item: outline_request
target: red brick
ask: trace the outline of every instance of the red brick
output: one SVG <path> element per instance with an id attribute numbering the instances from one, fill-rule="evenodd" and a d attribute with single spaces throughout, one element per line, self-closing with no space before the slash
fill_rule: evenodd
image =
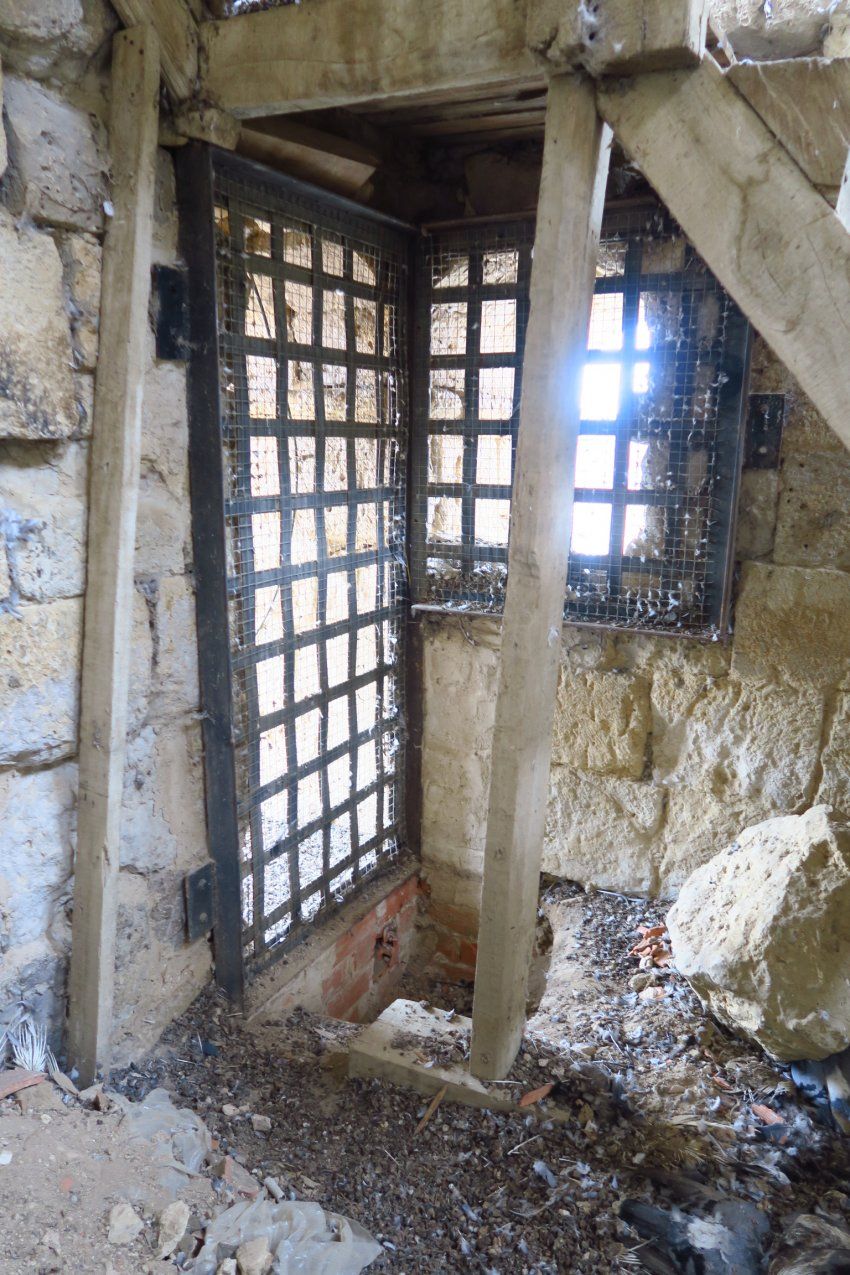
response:
<path id="1" fill-rule="evenodd" d="M 416 898 L 404 904 L 397 914 L 399 930 L 407 932 L 414 927 L 418 911 L 418 904 Z"/>
<path id="2" fill-rule="evenodd" d="M 474 971 L 477 959 L 477 943 L 462 938 L 459 944 L 459 964 L 466 965 Z"/>
<path id="3" fill-rule="evenodd" d="M 440 963 L 435 964 L 433 971 L 436 979 L 451 982 L 473 982 L 474 972 L 468 966 L 451 963 Z"/>
<path id="4" fill-rule="evenodd" d="M 367 935 L 373 935 L 377 927 L 373 909 L 346 933 L 337 940 L 335 951 L 337 961 L 349 955 L 353 954 L 355 950 Z"/>
<path id="5" fill-rule="evenodd" d="M 431 919 L 441 926 L 465 937 L 476 938 L 478 933 L 479 919 L 478 911 L 468 908 L 462 908 L 447 904 L 437 905 L 432 904 L 429 909 L 429 915 Z"/>
<path id="6" fill-rule="evenodd" d="M 322 981 L 322 989 L 323 997 L 327 998 L 344 986 L 352 978 L 352 968 L 347 960 L 336 964 L 329 975 Z"/>
<path id="7" fill-rule="evenodd" d="M 395 888 L 387 897 L 387 909 L 390 914 L 400 909 L 408 902 L 415 899 L 419 892 L 419 880 L 416 876 L 412 876 Z"/>
<path id="8" fill-rule="evenodd" d="M 371 971 L 364 971 L 345 987 L 335 998 L 331 998 L 327 1004 L 326 1009 L 329 1016 L 341 1019 L 347 1019 L 359 999 L 368 992 L 372 984 Z"/>
<path id="9" fill-rule="evenodd" d="M 443 931 L 438 931 L 435 953 L 454 961 L 459 960 L 460 939 L 454 934 Z"/>

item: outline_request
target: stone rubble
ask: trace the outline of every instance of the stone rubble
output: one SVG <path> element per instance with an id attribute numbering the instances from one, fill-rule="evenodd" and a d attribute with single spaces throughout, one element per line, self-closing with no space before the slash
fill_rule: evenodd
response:
<path id="1" fill-rule="evenodd" d="M 752 1040 L 781 1061 L 820 1060 L 844 1050 L 850 1043 L 850 987 L 846 973 L 850 954 L 850 827 L 820 804 L 799 815 L 780 816 L 745 829 L 733 843 L 689 876 L 667 918 L 676 966 L 713 1015 L 732 1030 Z"/>

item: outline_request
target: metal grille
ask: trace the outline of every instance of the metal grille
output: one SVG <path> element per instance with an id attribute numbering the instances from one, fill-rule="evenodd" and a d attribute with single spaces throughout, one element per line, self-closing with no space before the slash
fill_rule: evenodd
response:
<path id="1" fill-rule="evenodd" d="M 605 214 L 583 380 L 565 618 L 577 622 L 714 636 L 726 628 L 733 521 L 742 443 L 742 405 L 749 339 L 746 321 L 677 228 L 656 206 Z M 452 277 L 451 299 L 470 324 L 465 338 L 450 334 L 463 351 L 444 354 L 446 320 L 439 300 L 444 260 L 485 261 L 491 230 L 435 236 L 424 250 L 428 311 L 420 307 L 417 364 L 431 378 L 432 394 L 417 396 L 414 447 L 413 593 L 417 604 L 496 612 L 502 609 L 506 576 L 508 518 L 519 399 L 519 375 L 528 306 L 530 224 L 499 227 L 504 247 L 522 263 L 512 294 L 517 314 L 515 351 L 509 358 L 484 353 L 487 283 L 478 268 L 461 264 Z M 515 371 L 513 400 L 504 394 L 491 409 L 480 378 L 497 366 L 496 358 Z M 445 419 L 448 409 L 433 384 L 443 387 L 446 374 L 452 378 L 454 422 Z M 504 418 L 490 422 L 490 409 Z"/>
<path id="2" fill-rule="evenodd" d="M 403 339 L 408 243 L 405 235 L 294 184 L 246 182 L 243 168 L 221 161 L 214 166 L 216 261 L 229 610 L 241 869 L 244 955 L 254 968 L 396 854 L 403 835 L 402 629 L 406 599 L 404 557 L 407 419 Z"/>
<path id="3" fill-rule="evenodd" d="M 501 609 L 505 585 L 510 504 L 521 388 L 522 356 L 528 314 L 533 222 L 521 221 L 435 233 L 424 240 L 417 275 L 414 445 L 411 568 L 414 599 L 421 603 L 487 610 Z"/>

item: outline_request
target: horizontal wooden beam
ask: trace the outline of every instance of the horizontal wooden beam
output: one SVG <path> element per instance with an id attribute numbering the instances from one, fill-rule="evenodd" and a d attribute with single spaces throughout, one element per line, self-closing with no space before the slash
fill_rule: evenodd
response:
<path id="1" fill-rule="evenodd" d="M 737 63 L 726 71 L 727 76 L 814 184 L 836 189 L 842 181 L 850 138 L 850 59 L 799 58 L 767 63 Z"/>
<path id="2" fill-rule="evenodd" d="M 839 437 L 850 447 L 850 238 L 837 215 L 714 61 L 708 57 L 697 70 L 649 75 L 597 86 L 598 108 L 631 158 L 640 168 L 717 277 L 788 368 Z"/>
<path id="3" fill-rule="evenodd" d="M 288 116 L 256 119 L 242 126 L 237 149 L 240 154 L 280 169 L 295 177 L 320 184 L 330 190 L 350 196 L 361 189 L 374 173 L 381 158 L 355 142 L 304 124 Z"/>
<path id="4" fill-rule="evenodd" d="M 159 39 L 162 76 L 169 92 L 177 103 L 183 102 L 194 94 L 198 73 L 198 24 L 186 0 L 113 0 L 113 6 L 126 27 L 147 23 L 153 26 Z"/>
<path id="5" fill-rule="evenodd" d="M 224 109 L 244 118 L 347 105 L 372 101 L 403 103 L 415 95 L 425 101 L 437 96 L 488 87 L 499 93 L 508 86 L 539 85 L 541 71 L 526 46 L 525 4 L 519 0 L 364 0 L 312 0 L 302 5 L 291 5 L 233 16 L 223 21 L 202 24 L 202 93 Z"/>
<path id="6" fill-rule="evenodd" d="M 708 17 L 708 0 L 598 0 L 591 4 L 577 3 L 573 0 L 528 0 L 528 45 L 548 64 L 560 70 L 583 68 L 593 75 L 630 74 L 695 65 L 703 55 Z"/>

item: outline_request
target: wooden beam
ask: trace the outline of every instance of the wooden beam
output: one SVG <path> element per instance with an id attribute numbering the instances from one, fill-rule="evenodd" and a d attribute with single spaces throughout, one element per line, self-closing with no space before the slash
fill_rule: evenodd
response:
<path id="1" fill-rule="evenodd" d="M 162 76 L 169 92 L 177 103 L 183 102 L 194 95 L 198 74 L 198 25 L 192 12 L 185 0 L 113 0 L 114 7 L 126 27 L 133 27 L 139 24 L 152 24 L 159 38 Z"/>
<path id="2" fill-rule="evenodd" d="M 583 67 L 592 75 L 637 73 L 697 64 L 703 54 L 708 20 L 708 0 L 599 0 L 592 4 L 578 4 L 573 0 L 529 0 L 527 24 L 529 47 L 548 65 L 562 69 Z"/>
<path id="3" fill-rule="evenodd" d="M 347 105 L 375 100 L 404 102 L 413 95 L 429 98 L 479 87 L 502 91 L 508 86 L 538 85 L 541 72 L 526 47 L 524 5 L 516 0 L 379 0 L 312 0 L 308 3 L 243 14 L 201 26 L 202 60 L 202 93 L 224 109 L 244 118 Z"/>
<path id="4" fill-rule="evenodd" d="M 767 63 L 736 63 L 725 72 L 727 76 L 814 184 L 835 189 L 841 184 L 850 138 L 850 59 L 799 58 Z"/>
<path id="5" fill-rule="evenodd" d="M 83 1087 L 91 1083 L 99 1066 L 108 1066 L 112 1019 L 117 888 L 133 606 L 133 569 L 140 460 L 141 403 L 150 276 L 160 68 L 158 38 L 152 26 L 140 26 L 117 34 L 113 42 L 110 128 L 113 215 L 108 223 L 103 252 L 100 339 L 93 417 L 80 724 L 78 825 L 70 979 L 69 1054 Z"/>
<path id="6" fill-rule="evenodd" d="M 610 149 L 610 135 L 597 117 L 592 86 L 583 76 L 561 76 L 550 83 L 532 276 L 509 545 L 508 574 L 494 730 L 480 930 L 474 997 L 471 1070 L 484 1080 L 504 1078 L 516 1055 L 524 1027 L 527 984 L 536 919 L 565 594 L 576 443 L 579 429 L 579 398 Z"/>
<path id="7" fill-rule="evenodd" d="M 359 144 L 284 116 L 252 120 L 250 127 L 242 125 L 237 148 L 239 153 L 282 170 L 293 176 L 323 185 L 328 189 L 348 195 L 360 190 L 375 172 L 381 159 Z"/>
<path id="8" fill-rule="evenodd" d="M 655 74 L 615 83 L 600 82 L 597 89 L 600 112 L 717 277 L 793 375 L 840 438 L 850 447 L 850 237 L 828 203 L 821 197 L 770 131 L 711 58 L 695 70 Z"/>

